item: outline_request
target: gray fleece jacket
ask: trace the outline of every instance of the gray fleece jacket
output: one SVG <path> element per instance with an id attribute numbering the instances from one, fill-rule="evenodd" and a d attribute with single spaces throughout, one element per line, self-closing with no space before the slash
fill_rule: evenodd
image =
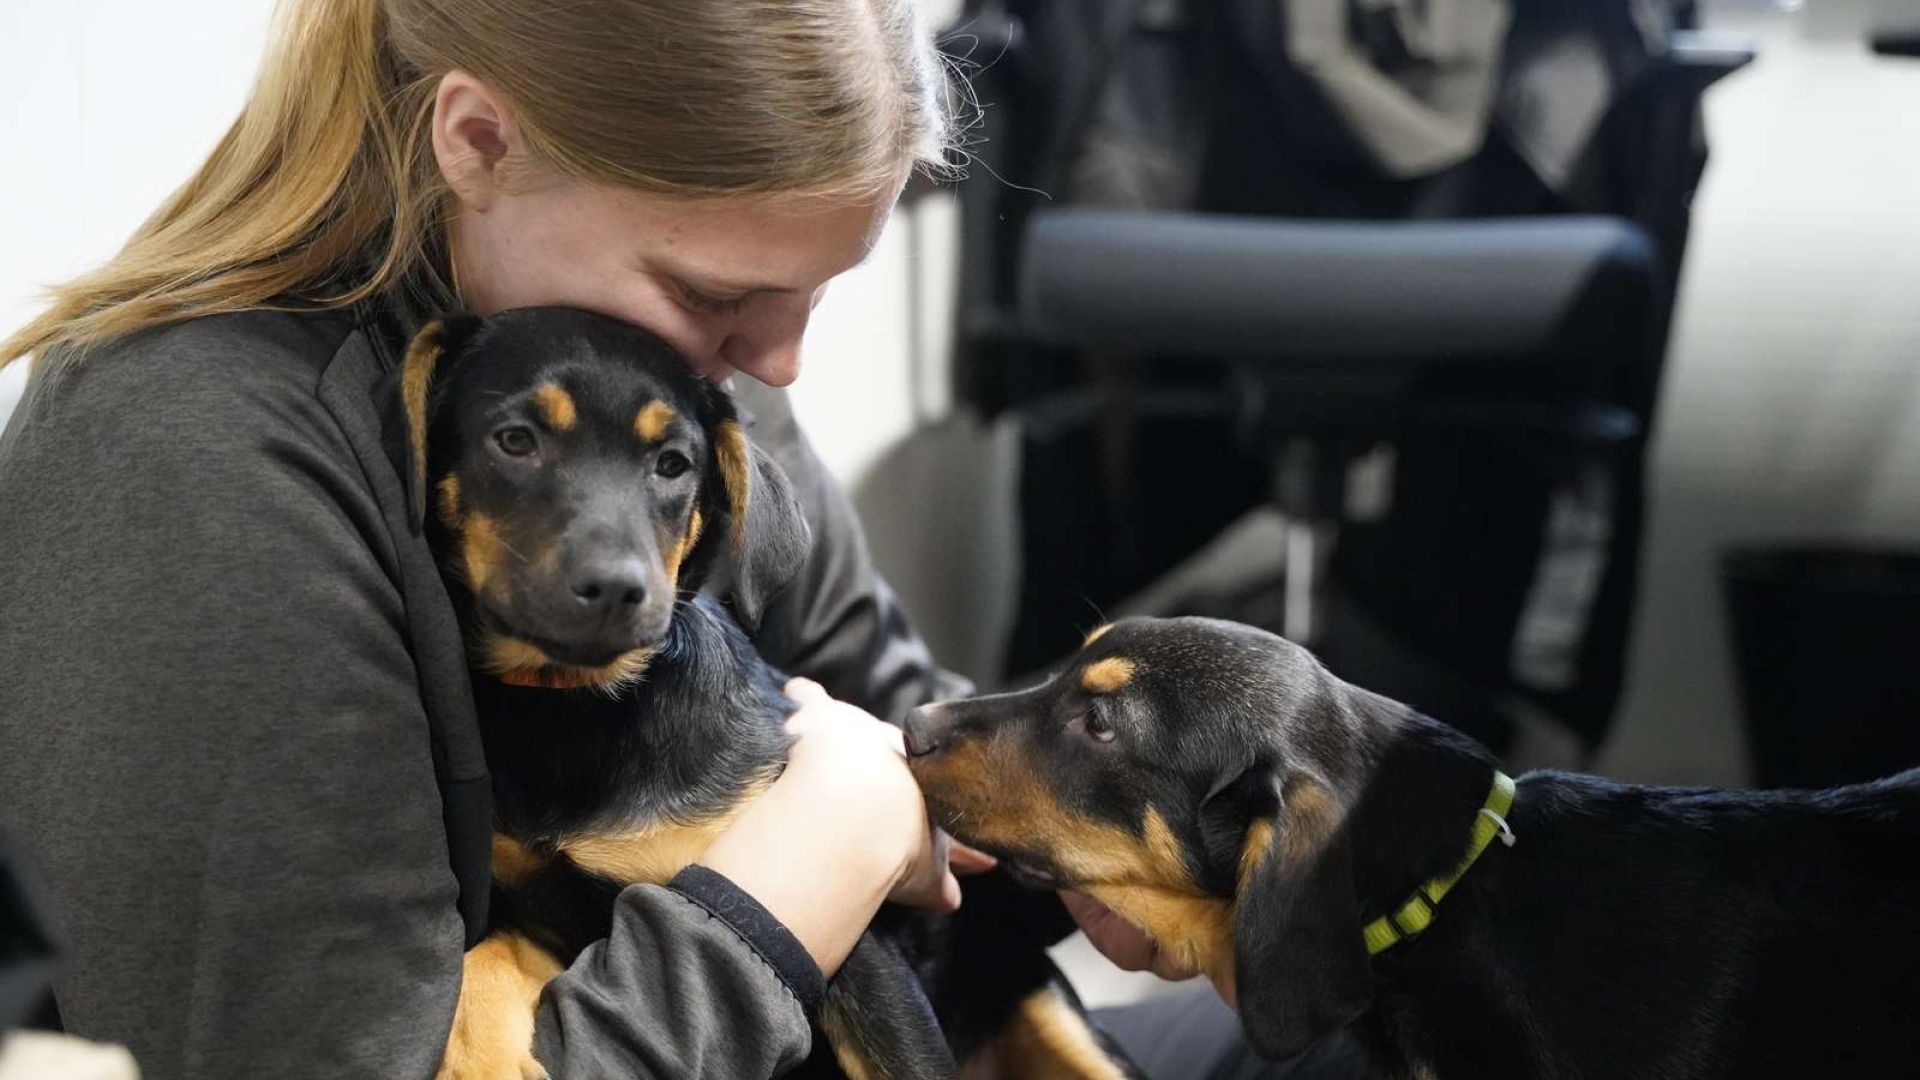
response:
<path id="1" fill-rule="evenodd" d="M 460 632 L 428 551 L 411 531 L 378 395 L 410 322 L 392 310 L 350 313 L 242 313 L 146 332 L 109 346 L 55 379 L 36 378 L 0 443 L 0 829 L 17 838 L 48 883 L 72 949 L 55 987 L 64 1025 L 76 1034 L 129 1045 L 147 1077 L 430 1077 L 438 1061 L 458 994 L 463 946 L 485 919 L 488 782 L 473 714 Z M 612 933 L 551 985 L 539 1012 L 536 1051 L 555 1077 L 772 1077 L 808 1054 L 807 999 L 819 993 L 819 975 L 777 922 L 717 874 L 629 890 L 620 897 Z M 936 669 L 871 565 L 851 505 L 824 474 L 778 393 L 743 394 L 760 421 L 753 435 L 794 476 L 817 540 L 810 564 L 769 613 L 756 641 L 770 660 L 886 717 L 959 687 Z"/>

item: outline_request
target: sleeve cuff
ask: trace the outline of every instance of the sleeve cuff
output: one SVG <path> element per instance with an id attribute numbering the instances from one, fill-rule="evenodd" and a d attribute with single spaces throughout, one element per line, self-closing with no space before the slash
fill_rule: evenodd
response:
<path id="1" fill-rule="evenodd" d="M 722 874 L 698 864 L 687 866 L 666 885 L 710 914 L 725 923 L 775 971 L 811 1016 L 818 1011 L 827 982 L 816 962 L 787 927 L 757 901 Z"/>

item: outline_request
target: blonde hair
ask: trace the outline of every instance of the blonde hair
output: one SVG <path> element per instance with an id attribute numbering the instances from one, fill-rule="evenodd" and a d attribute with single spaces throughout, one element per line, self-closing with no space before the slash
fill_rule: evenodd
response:
<path id="1" fill-rule="evenodd" d="M 888 189 L 908 164 L 941 166 L 949 140 L 945 70 L 916 24 L 915 0 L 284 0 L 258 81 L 242 113 L 205 163 L 104 266 L 52 290 L 49 309 L 0 345 L 0 365 L 59 346 L 64 355 L 136 330 L 208 315 L 287 304 L 340 308 L 376 294 L 414 273 L 441 274 L 429 253 L 440 237 L 445 191 L 428 139 L 438 81 L 455 68 L 478 77 L 510 102 L 534 163 L 565 176 L 680 197 L 798 193 L 868 198 Z"/>

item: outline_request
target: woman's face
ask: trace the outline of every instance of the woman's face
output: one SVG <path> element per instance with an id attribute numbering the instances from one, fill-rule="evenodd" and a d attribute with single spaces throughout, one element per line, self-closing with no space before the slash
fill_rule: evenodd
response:
<path id="1" fill-rule="evenodd" d="M 443 79 L 434 132 L 436 153 L 455 196 L 449 243 L 463 303 L 477 315 L 531 305 L 564 305 L 595 310 L 652 330 L 693 360 L 698 371 L 718 381 L 738 370 L 772 386 L 787 386 L 799 375 L 801 340 L 811 313 L 832 278 L 861 262 L 874 245 L 897 197 L 899 186 L 868 200 L 775 196 L 682 199 L 556 177 L 505 183 L 500 162 L 514 160 L 515 131 L 484 86 L 456 72 Z"/>

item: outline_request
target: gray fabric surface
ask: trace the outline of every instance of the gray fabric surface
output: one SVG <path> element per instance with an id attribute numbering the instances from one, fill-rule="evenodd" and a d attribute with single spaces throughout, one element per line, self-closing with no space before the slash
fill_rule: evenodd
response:
<path id="1" fill-rule="evenodd" d="M 1198 987 L 1127 1006 L 1093 1011 L 1092 1023 L 1115 1040 L 1149 1080 L 1364 1080 L 1371 1075 L 1368 1059 L 1357 1037 L 1345 1029 L 1328 1033 L 1297 1057 L 1285 1062 L 1272 1062 L 1258 1056 L 1243 1038 L 1238 1016 L 1224 1004 L 1211 987 Z"/>
<path id="2" fill-rule="evenodd" d="M 121 342 L 28 396 L 0 443 L 0 815 L 46 878 L 74 950 L 55 986 L 66 1025 L 77 1034 L 128 1044 L 148 1077 L 428 1077 L 438 1061 L 457 993 L 463 934 L 447 847 L 486 837 L 448 837 L 439 789 L 485 783 L 457 628 L 423 542 L 409 533 L 397 476 L 379 441 L 376 355 L 346 317 L 257 313 L 203 320 Z M 666 889 L 638 887 L 624 894 L 612 936 L 560 978 L 540 1016 L 538 1043 L 555 1075 L 766 1076 L 808 1050 L 802 1008 L 752 949 L 701 909 Z M 887 715 L 945 686 L 864 558 L 857 524 L 794 430 L 773 451 L 808 493 L 820 552 L 777 613 L 777 660 Z"/>
<path id="3" fill-rule="evenodd" d="M 345 436 L 316 395 L 320 377 L 345 332 L 339 323 L 245 316 L 183 327 L 101 354 L 22 403 L 0 448 L 0 755 L 0 814 L 44 874 L 74 951 L 56 986 L 66 1025 L 77 1035 L 128 1044 L 148 1076 L 428 1074 L 458 991 L 460 936 L 421 695 L 405 635 L 405 602 L 394 576 L 393 537 Z"/>
<path id="4" fill-rule="evenodd" d="M 781 977 L 723 920 L 673 890 L 643 887 L 624 891 L 616 909 L 616 934 L 588 949 L 542 998 L 536 1031 L 536 1057 L 547 1066 L 554 1080 L 587 1080 L 610 1077 L 662 1080 L 686 1077 L 768 1077 L 786 1071 L 805 1058 L 812 1040 L 803 1008 Z"/>
<path id="5" fill-rule="evenodd" d="M 1148 1080 L 1207 1080 L 1242 1040 L 1239 1019 L 1221 1000 L 1210 986 L 1193 988 L 1120 1007 L 1095 1010 L 1091 1018 L 1095 1026 L 1113 1038 Z"/>

